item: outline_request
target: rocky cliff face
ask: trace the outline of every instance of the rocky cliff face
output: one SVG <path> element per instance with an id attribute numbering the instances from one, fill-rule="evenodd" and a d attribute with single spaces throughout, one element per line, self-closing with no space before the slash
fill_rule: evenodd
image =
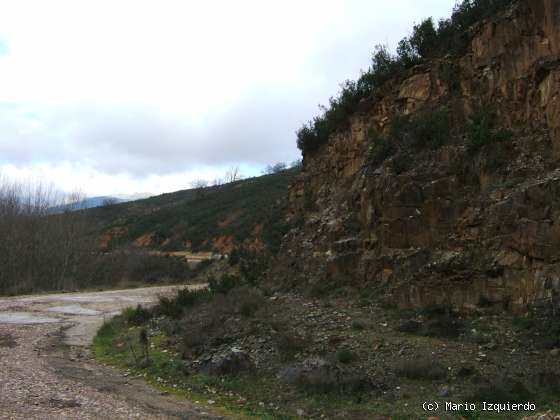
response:
<path id="1" fill-rule="evenodd" d="M 463 310 L 484 306 L 522 312 L 531 304 L 553 300 L 560 287 L 560 81 L 560 3 L 556 0 L 522 0 L 502 15 L 474 26 L 470 51 L 461 58 L 447 57 L 416 67 L 388 82 L 376 99 L 359 114 L 352 116 L 349 130 L 338 133 L 316 153 L 304 156 L 303 172 L 290 188 L 290 218 L 299 223 L 284 239 L 278 263 L 273 273 L 280 281 L 309 286 L 319 290 L 348 285 L 377 291 L 389 301 L 404 307 L 418 307 L 434 304 L 449 304 Z M 386 130 L 394 116 L 444 104 L 451 111 L 454 128 L 454 140 L 435 150 L 427 150 L 414 155 L 404 171 L 395 171 L 388 161 L 377 167 L 368 164 L 369 132 Z M 493 158 L 486 153 L 470 154 L 465 144 L 462 127 L 475 108 L 490 105 L 496 109 L 499 125 L 514 132 L 506 147 L 500 151 L 503 164 L 496 168 L 488 162 Z"/>

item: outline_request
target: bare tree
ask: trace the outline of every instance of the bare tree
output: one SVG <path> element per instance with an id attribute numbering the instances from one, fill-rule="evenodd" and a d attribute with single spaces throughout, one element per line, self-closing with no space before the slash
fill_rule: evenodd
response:
<path id="1" fill-rule="evenodd" d="M 267 165 L 267 167 L 263 170 L 263 174 L 273 174 L 281 172 L 287 169 L 287 164 L 283 162 L 279 162 L 273 165 Z"/>
<path id="2" fill-rule="evenodd" d="M 225 183 L 230 183 L 238 181 L 242 179 L 243 177 L 241 174 L 238 166 L 234 166 L 227 170 L 225 175 L 224 182 Z"/>
<path id="3" fill-rule="evenodd" d="M 53 212 L 53 208 L 63 208 L 67 202 L 51 187 L 46 187 L 41 184 L 26 184 L 10 182 L 0 178 L 0 293 L 16 293 L 32 291 L 34 289 L 57 289 L 73 287 L 78 279 L 77 271 L 85 266 L 84 261 L 92 255 L 93 244 L 88 241 L 86 233 L 88 232 L 87 222 L 83 212 Z"/>
<path id="4" fill-rule="evenodd" d="M 207 180 L 202 179 L 198 179 L 191 182 L 191 188 L 198 190 L 208 187 L 209 183 Z"/>
<path id="5" fill-rule="evenodd" d="M 198 179 L 191 182 L 191 186 L 195 191 L 197 197 L 201 197 L 205 194 L 205 189 L 208 187 L 209 183 L 208 181 L 202 179 Z"/>

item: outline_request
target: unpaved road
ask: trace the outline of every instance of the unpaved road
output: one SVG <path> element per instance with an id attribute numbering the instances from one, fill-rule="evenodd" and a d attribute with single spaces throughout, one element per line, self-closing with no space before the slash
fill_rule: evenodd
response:
<path id="1" fill-rule="evenodd" d="M 30 296 L 10 298 L 0 298 L 0 419 L 175 419 L 215 419 L 220 418 L 191 402 L 176 396 L 164 395 L 141 380 L 128 378 L 116 369 L 99 364 L 91 358 L 89 347 L 97 329 L 105 319 L 119 312 L 126 307 L 154 303 L 159 296 L 173 293 L 177 287 L 156 287 L 89 293 L 74 293 Z"/>

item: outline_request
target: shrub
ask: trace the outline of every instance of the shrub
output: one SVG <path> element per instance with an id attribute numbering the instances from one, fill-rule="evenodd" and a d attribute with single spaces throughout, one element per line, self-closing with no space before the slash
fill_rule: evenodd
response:
<path id="1" fill-rule="evenodd" d="M 234 266 L 238 264 L 240 259 L 240 253 L 238 249 L 236 248 L 234 249 L 233 249 L 229 255 L 228 262 L 230 266 Z"/>
<path id="2" fill-rule="evenodd" d="M 210 293 L 208 289 L 189 290 L 188 288 L 183 288 L 185 289 L 178 290 L 177 295 L 175 298 L 177 305 L 184 307 L 192 306 L 193 305 L 208 298 Z"/>
<path id="3" fill-rule="evenodd" d="M 274 337 L 274 342 L 276 348 L 280 354 L 281 358 L 285 360 L 289 360 L 293 358 L 296 354 L 301 352 L 305 349 L 306 345 L 306 337 L 299 336 L 290 328 L 286 326 L 282 326 Z"/>
<path id="4" fill-rule="evenodd" d="M 444 367 L 430 357 L 424 357 L 411 360 L 402 361 L 396 368 L 396 373 L 398 376 L 405 377 L 409 379 L 420 380 L 435 380 L 444 378 L 446 375 L 446 371 Z"/>
<path id="5" fill-rule="evenodd" d="M 367 160 L 369 165 L 373 167 L 377 167 L 388 158 L 395 154 L 397 149 L 390 139 L 383 135 L 373 132 L 369 136 L 370 148 L 369 146 L 368 156 Z"/>
<path id="6" fill-rule="evenodd" d="M 261 253 L 248 251 L 244 251 L 240 260 L 240 274 L 243 280 L 247 283 L 254 286 L 260 284 L 263 277 L 268 266 L 269 260 L 269 256 L 265 253 Z"/>
<path id="7" fill-rule="evenodd" d="M 337 352 L 336 357 L 337 361 L 344 364 L 348 364 L 355 360 L 356 356 L 353 352 L 347 349 L 342 349 Z"/>
<path id="8" fill-rule="evenodd" d="M 451 338 L 455 338 L 459 336 L 463 330 L 464 327 L 461 321 L 450 316 L 443 316 L 437 318 L 431 319 L 425 322 L 423 326 L 420 330 L 420 334 L 426 336 L 432 337 Z"/>
<path id="9" fill-rule="evenodd" d="M 366 322 L 362 320 L 354 320 L 351 325 L 352 329 L 353 329 L 357 331 L 361 331 L 365 329 L 366 327 Z"/>
<path id="10" fill-rule="evenodd" d="M 235 307 L 237 312 L 246 317 L 250 317 L 254 316 L 257 311 L 264 303 L 263 297 L 256 289 L 247 287 L 242 287 L 233 291 L 230 296 L 229 299 Z"/>
<path id="11" fill-rule="evenodd" d="M 159 302 L 153 309 L 154 313 L 159 314 L 157 315 L 167 316 L 171 318 L 177 319 L 181 317 L 183 313 L 183 306 L 179 305 L 176 299 L 171 299 L 167 297 L 160 297 Z"/>
<path id="12" fill-rule="evenodd" d="M 469 152 L 473 154 L 477 152 L 482 148 L 486 146 L 500 143 L 511 137 L 511 132 L 504 129 L 496 129 L 496 115 L 495 111 L 481 108 L 473 113 L 467 125 L 467 148 Z"/>
<path id="13" fill-rule="evenodd" d="M 142 325 L 148 321 L 152 318 L 152 313 L 147 309 L 138 304 L 136 308 L 127 308 L 123 311 L 123 315 L 125 322 L 131 325 L 135 325 L 137 326 Z"/>
<path id="14" fill-rule="evenodd" d="M 209 279 L 209 290 L 213 293 L 219 293 L 226 294 L 237 285 L 241 284 L 240 283 L 240 278 L 237 276 L 228 274 L 224 274 L 220 279 L 218 279 L 212 275 Z"/>
<path id="15" fill-rule="evenodd" d="M 461 80 L 460 67 L 455 63 L 450 61 L 446 61 L 440 64 L 439 72 L 439 76 L 446 84 L 450 93 L 458 93 L 461 89 Z"/>
<path id="16" fill-rule="evenodd" d="M 371 130 L 368 136 L 371 144 L 369 149 L 368 164 L 373 167 L 377 167 L 388 158 L 394 156 L 393 167 L 397 173 L 402 173 L 409 168 L 410 157 L 408 153 L 431 149 L 436 149 L 447 143 L 451 135 L 449 121 L 449 111 L 444 107 L 433 109 L 427 108 L 410 115 L 397 115 L 393 118 L 387 135 L 381 134 Z"/>

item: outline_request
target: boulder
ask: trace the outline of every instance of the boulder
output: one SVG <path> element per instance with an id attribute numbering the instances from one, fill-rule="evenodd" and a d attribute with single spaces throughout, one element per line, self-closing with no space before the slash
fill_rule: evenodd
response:
<path id="1" fill-rule="evenodd" d="M 216 353 L 205 361 L 201 368 L 202 371 L 212 374 L 219 375 L 229 374 L 229 375 L 252 369 L 254 365 L 250 357 L 247 353 L 236 347 L 234 347 L 224 352 Z"/>

